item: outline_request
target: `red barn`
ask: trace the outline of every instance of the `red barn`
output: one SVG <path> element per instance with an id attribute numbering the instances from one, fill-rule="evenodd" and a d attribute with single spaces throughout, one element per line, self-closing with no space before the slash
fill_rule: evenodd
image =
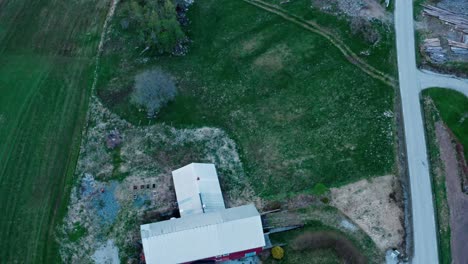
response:
<path id="1" fill-rule="evenodd" d="M 140 227 L 145 258 L 148 264 L 163 264 L 190 263 L 200 260 L 212 260 L 219 261 L 232 260 L 250 256 L 260 253 L 265 245 L 262 223 L 260 215 L 254 205 L 248 205 L 226 209 L 223 200 L 216 171 L 213 164 L 205 164 L 193 163 L 173 172 L 173 177 L 181 218 L 143 225 Z"/>

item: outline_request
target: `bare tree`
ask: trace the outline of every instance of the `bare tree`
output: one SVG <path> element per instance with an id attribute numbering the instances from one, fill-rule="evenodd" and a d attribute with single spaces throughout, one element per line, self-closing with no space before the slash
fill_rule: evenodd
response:
<path id="1" fill-rule="evenodd" d="M 159 69 L 145 71 L 135 76 L 135 85 L 132 97 L 132 102 L 140 106 L 145 107 L 149 118 L 155 117 L 158 111 L 170 101 L 173 100 L 176 94 L 176 86 L 170 75 L 165 73 Z"/>

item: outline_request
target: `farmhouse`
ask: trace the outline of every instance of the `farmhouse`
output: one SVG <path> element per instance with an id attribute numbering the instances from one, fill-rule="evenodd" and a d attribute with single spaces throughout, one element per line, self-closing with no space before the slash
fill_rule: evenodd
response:
<path id="1" fill-rule="evenodd" d="M 172 172 L 179 210 L 181 218 L 173 219 L 144 225 L 140 227 L 145 259 L 148 264 L 157 264 L 190 263 L 201 260 L 212 261 L 219 261 L 232 260 L 250 256 L 260 253 L 265 245 L 262 223 L 260 215 L 254 205 L 247 205 L 226 209 L 214 164 L 193 163 Z"/>

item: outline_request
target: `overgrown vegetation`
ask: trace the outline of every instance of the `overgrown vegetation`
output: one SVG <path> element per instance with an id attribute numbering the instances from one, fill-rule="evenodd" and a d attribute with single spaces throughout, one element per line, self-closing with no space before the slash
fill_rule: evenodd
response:
<path id="1" fill-rule="evenodd" d="M 126 0 L 120 6 L 120 25 L 123 30 L 134 33 L 139 47 L 142 52 L 147 51 L 155 51 L 158 53 L 172 53 L 178 45 L 182 45 L 187 39 L 177 18 L 176 6 L 173 0 Z"/>
<path id="2" fill-rule="evenodd" d="M 75 242 L 76 242 L 83 237 L 87 235 L 87 229 L 80 224 L 81 223 L 76 223 L 74 227 L 70 233 L 68 234 L 69 236 L 70 241 Z"/>
<path id="3" fill-rule="evenodd" d="M 266 259 L 265 263 L 286 263 L 290 264 L 299 263 L 327 263 L 379 263 L 380 259 L 370 259 L 362 253 L 365 249 L 340 231 L 325 224 L 319 221 L 312 220 L 307 222 L 303 228 L 297 230 L 273 234 L 270 237 L 273 243 L 286 244 L 283 260 L 275 260 L 271 258 Z"/>
<path id="4" fill-rule="evenodd" d="M 325 185 L 321 183 L 316 183 L 318 184 L 315 184 L 312 190 L 312 193 L 315 195 L 320 196 L 326 194 L 328 191 L 329 193 L 329 188 Z"/>
<path id="5" fill-rule="evenodd" d="M 308 250 L 325 249 L 333 249 L 345 262 L 354 263 L 367 263 L 365 258 L 353 244 L 352 242 L 348 240 L 343 236 L 339 234 L 334 232 L 324 231 L 319 231 L 317 232 L 307 232 L 300 235 L 293 241 L 292 246 L 293 250 L 304 251 Z"/>
<path id="6" fill-rule="evenodd" d="M 362 18 L 356 18 L 351 20 L 350 27 L 351 31 L 353 35 L 363 39 L 370 44 L 376 44 L 381 38 L 380 32 L 378 30 L 376 26 L 366 19 Z"/>
<path id="7" fill-rule="evenodd" d="M 183 57 L 160 56 L 156 58 L 147 57 L 126 46 L 126 41 L 132 37 L 119 30 L 120 25 L 116 24 L 102 60 L 101 77 L 98 93 L 107 106 L 135 124 L 148 124 L 146 115 L 130 104 L 131 77 L 145 69 L 157 67 L 174 77 L 178 90 L 178 96 L 158 113 L 157 121 L 180 127 L 193 127 L 212 126 L 221 128 L 236 140 L 248 176 L 258 194 L 264 197 L 284 196 L 311 189 L 318 182 L 333 187 L 360 179 L 391 173 L 394 165 L 392 112 L 394 90 L 390 87 L 373 79 L 347 61 L 336 48 L 325 39 L 288 22 L 277 16 L 240 1 L 206 0 L 192 5 L 187 15 L 191 22 L 187 30 L 188 37 L 193 41 L 188 54 Z"/>
<path id="8" fill-rule="evenodd" d="M 439 253 L 440 263 L 448 264 L 451 263 L 450 234 L 450 225 L 449 227 L 450 215 L 447 197 L 444 170 L 444 166 L 441 161 L 439 148 L 437 144 L 435 130 L 435 123 L 440 120 L 439 114 L 432 101 L 427 97 L 428 89 L 422 93 L 423 95 L 424 117 L 427 140 L 429 161 L 430 165 L 430 172 L 432 180 L 432 187 L 434 196 L 437 224 Z"/>

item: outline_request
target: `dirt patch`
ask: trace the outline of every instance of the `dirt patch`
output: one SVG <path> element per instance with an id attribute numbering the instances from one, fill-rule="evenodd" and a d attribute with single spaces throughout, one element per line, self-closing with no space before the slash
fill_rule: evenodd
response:
<path id="1" fill-rule="evenodd" d="M 268 71 L 272 71 L 276 72 L 283 69 L 284 65 L 284 63 L 290 56 L 291 52 L 287 46 L 283 44 L 279 45 L 274 48 L 269 50 L 261 55 L 257 58 L 255 59 L 254 64 L 255 66 L 263 68 Z"/>
<path id="2" fill-rule="evenodd" d="M 363 180 L 338 188 L 332 188 L 331 193 L 332 199 L 330 203 L 339 209 L 363 229 L 373 240 L 382 252 L 389 248 L 402 248 L 404 232 L 403 225 L 403 211 L 401 207 L 401 192 L 399 183 L 396 177 L 391 175 L 374 178 L 371 181 Z"/>
<path id="3" fill-rule="evenodd" d="M 257 36 L 242 42 L 240 51 L 240 55 L 248 55 L 250 54 L 259 48 L 262 44 L 262 38 Z"/>
<path id="4" fill-rule="evenodd" d="M 435 131 L 440 151 L 440 157 L 444 167 L 447 195 L 450 214 L 451 244 L 451 253 L 453 263 L 463 263 L 468 257 L 468 195 L 464 194 L 461 189 L 460 172 L 461 174 L 457 157 L 457 153 L 453 144 L 454 140 L 447 128 L 440 120 L 435 125 Z"/>

